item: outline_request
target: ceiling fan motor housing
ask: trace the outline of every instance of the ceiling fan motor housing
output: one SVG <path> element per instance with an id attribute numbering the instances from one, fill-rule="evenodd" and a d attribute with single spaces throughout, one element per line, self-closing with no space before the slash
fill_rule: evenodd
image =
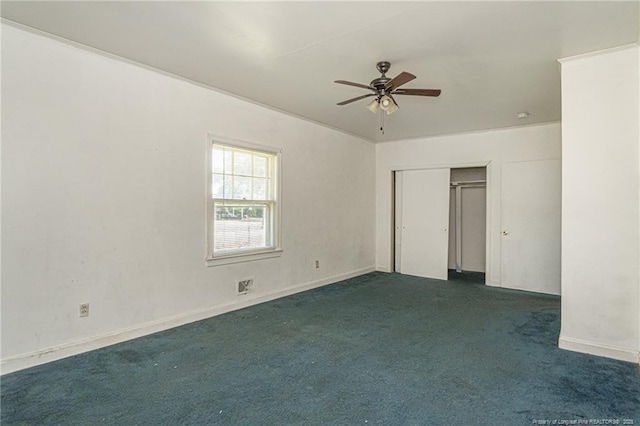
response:
<path id="1" fill-rule="evenodd" d="M 379 96 L 384 94 L 384 88 L 387 82 L 392 80 L 384 74 L 389 71 L 391 65 L 390 62 L 383 61 L 377 63 L 376 67 L 378 71 L 382 74 L 381 77 L 375 79 L 371 81 L 370 86 L 374 88 L 378 92 Z"/>

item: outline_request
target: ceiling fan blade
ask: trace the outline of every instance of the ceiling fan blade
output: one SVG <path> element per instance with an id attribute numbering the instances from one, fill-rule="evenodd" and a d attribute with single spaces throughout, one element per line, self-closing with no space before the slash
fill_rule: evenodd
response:
<path id="1" fill-rule="evenodd" d="M 342 80 L 337 80 L 333 82 L 335 83 L 353 86 L 366 89 L 374 90 L 376 90 L 371 87 L 363 84 L 353 82 Z"/>
<path id="2" fill-rule="evenodd" d="M 372 96 L 376 96 L 375 92 L 370 94 L 368 94 L 360 96 L 353 98 L 337 103 L 337 105 L 345 105 L 359 100 L 362 99 Z"/>
<path id="3" fill-rule="evenodd" d="M 398 89 L 393 92 L 394 95 L 403 95 L 424 96 L 438 97 L 441 93 L 441 89 Z"/>
<path id="4" fill-rule="evenodd" d="M 416 76 L 407 72 L 403 72 L 398 75 L 386 83 L 384 89 L 387 91 L 391 91 L 404 84 L 416 78 Z"/>

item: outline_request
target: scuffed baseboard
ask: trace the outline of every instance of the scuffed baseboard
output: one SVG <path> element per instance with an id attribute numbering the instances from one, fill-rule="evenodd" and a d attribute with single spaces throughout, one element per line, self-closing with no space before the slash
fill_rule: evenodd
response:
<path id="1" fill-rule="evenodd" d="M 115 331 L 110 333 L 70 342 L 36 351 L 7 358 L 0 361 L 0 374 L 2 375 L 86 352 L 176 327 L 254 305 L 266 302 L 323 286 L 372 272 L 377 269 L 373 266 L 329 277 L 299 285 L 277 290 L 271 293 L 258 295 L 254 297 L 249 296 L 219 305 L 166 318 Z"/>
<path id="2" fill-rule="evenodd" d="M 635 363 L 640 363 L 640 352 L 624 348 L 621 348 L 599 343 L 593 342 L 562 336 L 560 336 L 558 344 L 559 348 L 576 352 L 578 352 L 615 359 Z"/>

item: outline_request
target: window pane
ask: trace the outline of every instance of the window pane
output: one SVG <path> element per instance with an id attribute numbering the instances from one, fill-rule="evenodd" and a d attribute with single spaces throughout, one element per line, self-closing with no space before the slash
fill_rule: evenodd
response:
<path id="1" fill-rule="evenodd" d="M 267 200 L 267 179 L 253 178 L 253 200 Z"/>
<path id="2" fill-rule="evenodd" d="M 220 174 L 213 174 L 212 187 L 212 197 L 215 198 L 224 198 L 224 175 Z"/>
<path id="3" fill-rule="evenodd" d="M 269 210 L 267 206 L 261 205 L 248 205 L 237 206 L 216 204 L 214 211 L 214 251 L 237 249 L 259 248 L 267 246 L 268 216 Z"/>
<path id="4" fill-rule="evenodd" d="M 232 199 L 251 199 L 251 177 L 234 176 L 233 193 Z"/>
<path id="5" fill-rule="evenodd" d="M 260 177 L 267 177 L 267 166 L 268 162 L 267 158 L 259 156 L 254 156 L 253 163 L 253 176 Z"/>
<path id="6" fill-rule="evenodd" d="M 216 173 L 223 173 L 224 169 L 224 152 L 225 150 L 221 148 L 215 148 L 214 146 L 213 151 L 212 158 L 212 162 L 213 172 Z"/>
<path id="7" fill-rule="evenodd" d="M 229 175 L 225 175 L 224 178 L 224 191 L 222 199 L 223 198 L 232 198 L 233 190 L 233 177 Z"/>
<path id="8" fill-rule="evenodd" d="M 234 172 L 233 170 L 234 175 L 239 175 L 250 176 L 252 171 L 252 155 L 247 153 L 239 152 L 235 152 L 234 159 Z"/>
<path id="9" fill-rule="evenodd" d="M 223 165 L 225 174 L 232 174 L 233 172 L 233 154 L 232 150 L 228 149 L 224 149 L 224 163 Z"/>

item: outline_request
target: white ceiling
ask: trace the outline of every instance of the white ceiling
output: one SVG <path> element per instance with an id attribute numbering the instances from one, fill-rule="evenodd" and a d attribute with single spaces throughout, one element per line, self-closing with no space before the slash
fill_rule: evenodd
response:
<path id="1" fill-rule="evenodd" d="M 45 2 L 3 1 L 1 15 L 6 19 L 78 42 L 374 141 L 383 141 L 547 122 L 560 120 L 560 75 L 556 59 L 637 42 L 639 31 L 639 2 L 245 2 Z M 379 131 L 379 118 L 364 107 L 368 99 L 340 107 L 336 103 L 368 92 L 362 89 L 332 83 L 341 79 L 367 84 L 379 75 L 374 65 L 381 60 L 391 61 L 390 77 L 406 70 L 418 76 L 406 88 L 442 88 L 440 98 L 396 96 L 401 110 L 385 119 L 385 135 Z M 517 119 L 516 112 L 529 111 L 528 119 Z"/>

